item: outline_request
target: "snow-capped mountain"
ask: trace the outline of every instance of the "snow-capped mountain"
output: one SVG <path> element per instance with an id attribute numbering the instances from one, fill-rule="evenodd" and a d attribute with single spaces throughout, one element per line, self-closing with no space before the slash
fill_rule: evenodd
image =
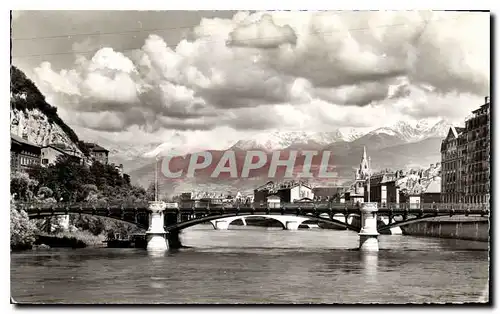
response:
<path id="1" fill-rule="evenodd" d="M 423 119 L 415 122 L 399 121 L 392 125 L 376 129 L 367 134 L 384 134 L 395 137 L 408 143 L 420 141 L 432 137 L 445 137 L 451 124 L 445 120 Z"/>
<path id="2" fill-rule="evenodd" d="M 253 134 L 250 138 L 237 141 L 231 148 L 236 149 L 247 150 L 256 149 L 268 151 L 283 149 L 293 146 L 304 145 L 324 146 L 331 143 L 344 141 L 349 142 L 354 140 L 364 135 L 363 131 L 358 129 L 351 128 L 349 129 L 340 129 L 330 132 L 308 132 L 304 131 L 290 132 L 282 132 L 278 131 Z"/>
<path id="3" fill-rule="evenodd" d="M 393 124 L 373 130 L 365 128 L 341 128 L 331 132 L 281 132 L 277 131 L 273 132 L 267 132 L 254 134 L 247 139 L 241 139 L 230 148 L 235 149 L 247 150 L 256 149 L 268 151 L 278 150 L 293 147 L 319 147 L 340 142 L 358 142 L 364 144 L 376 138 L 383 137 L 385 143 L 381 146 L 388 146 L 421 141 L 428 138 L 435 137 L 445 137 L 451 124 L 444 120 L 428 119 L 424 119 L 415 122 L 399 121 Z"/>

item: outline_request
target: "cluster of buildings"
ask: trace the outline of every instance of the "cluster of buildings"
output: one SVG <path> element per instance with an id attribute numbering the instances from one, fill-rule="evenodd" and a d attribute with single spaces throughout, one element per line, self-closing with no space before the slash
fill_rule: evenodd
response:
<path id="1" fill-rule="evenodd" d="M 441 155 L 443 167 L 442 188 L 442 201 L 454 203 L 488 203 L 490 199 L 490 102 L 489 97 L 485 97 L 485 102 L 481 107 L 473 111 L 471 116 L 466 119 L 464 127 L 451 127 L 441 146 Z"/>
<path id="2" fill-rule="evenodd" d="M 387 170 L 372 174 L 365 150 L 364 150 L 359 167 L 356 171 L 353 184 L 343 193 L 339 195 L 336 201 L 343 203 L 347 202 L 352 203 L 375 202 L 383 204 L 396 203 L 427 203 L 440 202 L 441 178 L 441 163 L 432 164 L 426 170 L 411 170 L 407 171 L 399 170 L 395 171 Z"/>
<path id="3" fill-rule="evenodd" d="M 76 163 L 83 164 L 90 162 L 97 161 L 103 164 L 108 164 L 108 159 L 109 151 L 95 143 L 85 143 L 90 155 L 90 160 L 86 160 L 81 154 L 63 144 L 52 144 L 41 146 L 35 144 L 29 141 L 27 135 L 19 136 L 15 134 L 11 133 L 11 141 L 10 156 L 11 172 L 24 171 L 35 166 L 39 166 L 46 167 L 52 164 L 54 164 L 59 156 L 65 156 L 71 159 Z M 115 166 L 119 173 L 123 174 L 123 165 L 119 165 Z"/>
<path id="4" fill-rule="evenodd" d="M 485 102 L 481 107 L 473 111 L 471 116 L 466 119 L 464 127 L 450 127 L 449 131 L 441 146 L 441 163 L 431 164 L 427 170 L 411 170 L 405 173 L 401 170 L 395 171 L 385 171 L 374 174 L 370 174 L 369 160 L 364 152 L 359 168 L 356 170 L 354 182 L 347 191 L 340 196 L 339 202 L 364 202 L 368 201 L 382 203 L 488 203 L 490 199 L 490 104 L 489 97 L 485 97 Z"/>

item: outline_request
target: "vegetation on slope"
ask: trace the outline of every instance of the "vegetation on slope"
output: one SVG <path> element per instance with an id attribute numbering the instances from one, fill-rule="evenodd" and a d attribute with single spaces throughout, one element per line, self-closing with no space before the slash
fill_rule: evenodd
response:
<path id="1" fill-rule="evenodd" d="M 54 202 L 58 201 L 69 202 L 78 202 L 82 201 L 93 202 L 103 201 L 112 202 L 141 202 L 150 200 L 154 198 L 152 191 L 148 191 L 131 185 L 128 175 L 120 175 L 112 165 L 104 165 L 96 162 L 89 167 L 75 163 L 69 158 L 61 157 L 54 164 L 47 167 L 37 167 L 32 169 L 27 173 L 14 173 L 11 178 L 11 193 L 16 201 L 31 201 Z M 135 225 L 103 217 L 73 214 L 70 217 L 70 224 L 75 228 L 81 231 L 87 231 L 95 236 L 100 238 L 116 234 L 125 237 L 140 231 Z M 36 221 L 34 229 L 36 233 L 41 235 L 45 232 L 56 234 L 61 233 L 61 229 L 57 227 L 57 217 Z M 25 213 L 20 212 L 20 217 L 16 219 L 25 223 L 23 228 L 18 228 L 20 223 L 14 222 L 16 227 L 10 226 L 23 234 L 15 239 L 11 238 L 11 245 L 15 246 L 15 242 L 33 244 L 31 236 L 33 227 L 30 232 L 22 231 L 28 228 L 27 219 L 22 218 Z"/>

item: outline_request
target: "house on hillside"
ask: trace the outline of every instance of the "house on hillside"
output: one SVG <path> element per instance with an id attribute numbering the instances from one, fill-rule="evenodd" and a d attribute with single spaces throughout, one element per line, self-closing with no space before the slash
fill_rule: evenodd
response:
<path id="1" fill-rule="evenodd" d="M 41 150 L 41 165 L 44 167 L 54 164 L 59 156 L 63 156 L 69 158 L 76 163 L 80 164 L 82 163 L 82 159 L 78 156 L 74 155 L 70 152 L 61 148 L 60 146 L 50 144 L 52 145 L 47 145 L 42 147 Z"/>
<path id="2" fill-rule="evenodd" d="M 40 164 L 41 148 L 37 145 L 28 141 L 27 135 L 20 137 L 12 133 L 11 134 L 10 163 L 11 163 L 11 172 L 16 171 L 24 171 Z"/>
<path id="3" fill-rule="evenodd" d="M 106 149 L 95 143 L 85 143 L 85 146 L 89 152 L 90 156 L 95 160 L 103 164 L 108 164 L 108 159 L 109 151 Z"/>

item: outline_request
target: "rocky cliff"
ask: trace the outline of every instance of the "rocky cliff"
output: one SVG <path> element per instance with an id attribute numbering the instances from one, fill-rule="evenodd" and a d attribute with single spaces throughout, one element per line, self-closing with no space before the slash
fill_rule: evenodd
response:
<path id="1" fill-rule="evenodd" d="M 10 132 L 20 137 L 27 136 L 27 140 L 40 146 L 43 146 L 51 144 L 63 144 L 70 150 L 81 157 L 83 157 L 83 154 L 79 148 L 62 129 L 60 126 L 54 123 L 50 123 L 47 116 L 39 110 L 37 109 L 21 111 L 16 109 L 11 110 L 10 125 Z"/>
<path id="2" fill-rule="evenodd" d="M 80 141 L 75 133 L 57 114 L 57 109 L 46 102 L 44 97 L 33 82 L 25 76 L 23 72 L 12 66 L 11 71 L 10 116 L 10 132 L 20 137 L 27 136 L 27 140 L 35 144 L 42 146 L 52 144 L 64 145 L 68 151 L 69 150 L 82 157 L 88 154 L 83 142 Z"/>

